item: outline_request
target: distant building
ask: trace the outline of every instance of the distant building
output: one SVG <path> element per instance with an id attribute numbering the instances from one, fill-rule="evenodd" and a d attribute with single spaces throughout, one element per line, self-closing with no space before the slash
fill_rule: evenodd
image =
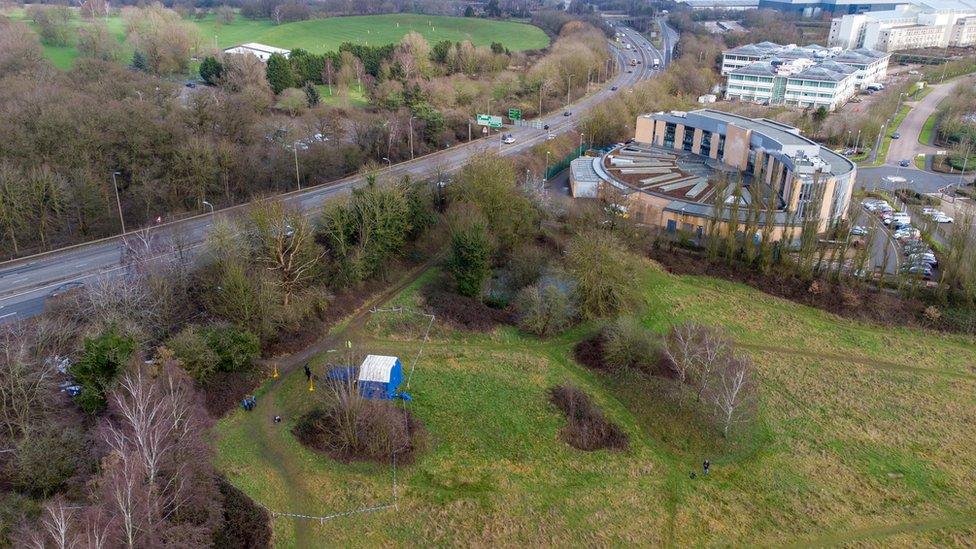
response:
<path id="1" fill-rule="evenodd" d="M 759 233 L 745 237 L 778 241 L 797 242 L 805 226 L 824 233 L 833 224 L 846 218 L 856 177 L 856 168 L 850 160 L 801 135 L 797 128 L 766 119 L 754 119 L 707 109 L 688 112 L 672 111 L 641 115 L 637 120 L 634 141 L 617 147 L 600 158 L 585 159 L 590 165 L 590 171 L 600 178 L 600 197 L 620 208 L 635 222 L 658 227 L 670 233 L 680 232 L 691 238 L 700 237 L 715 222 L 721 232 L 729 230 L 744 231 L 752 212 Z M 720 183 L 722 179 L 743 184 L 735 193 Z"/>
<path id="2" fill-rule="evenodd" d="M 678 4 L 683 4 L 689 6 L 692 10 L 714 9 L 718 9 L 740 11 L 758 8 L 760 0 L 678 0 Z"/>
<path id="3" fill-rule="evenodd" d="M 771 42 L 743 45 L 723 52 L 721 74 L 727 78 L 725 98 L 731 100 L 741 100 L 773 105 L 835 109 L 857 94 L 857 90 L 881 81 L 886 77 L 890 54 L 865 49 L 851 50 L 831 49 L 813 44 L 802 47 L 794 45 L 782 46 Z"/>
<path id="4" fill-rule="evenodd" d="M 964 47 L 976 45 L 976 0 L 913 0 L 912 4 L 897 7 L 891 10 L 843 16 L 833 19 L 828 37 L 828 44 L 845 48 L 868 48 L 887 52 L 934 47 Z"/>
<path id="5" fill-rule="evenodd" d="M 837 15 L 848 14 L 855 14 L 892 9 L 900 5 L 910 4 L 910 0 L 759 0 L 759 9 L 772 9 L 801 15 L 805 17 L 818 17 L 825 13 Z"/>
<path id="6" fill-rule="evenodd" d="M 290 56 L 291 50 L 270 46 L 258 43 L 247 43 L 225 49 L 223 53 L 232 54 L 251 54 L 256 56 L 263 62 L 267 62 L 271 55 L 277 53 L 282 55 L 286 58 Z"/>

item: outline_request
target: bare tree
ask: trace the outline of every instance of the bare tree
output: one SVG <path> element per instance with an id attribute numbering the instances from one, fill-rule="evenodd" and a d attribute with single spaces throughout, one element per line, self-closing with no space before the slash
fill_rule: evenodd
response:
<path id="1" fill-rule="evenodd" d="M 724 436 L 728 437 L 730 431 L 735 424 L 741 422 L 746 416 L 745 412 L 754 395 L 754 389 L 752 379 L 752 362 L 748 357 L 740 356 L 730 356 L 728 360 L 723 361 L 715 376 L 715 381 L 711 389 L 716 415 Z"/>
<path id="2" fill-rule="evenodd" d="M 714 372 L 718 371 L 731 358 L 732 346 L 731 341 L 718 329 L 692 322 L 688 322 L 672 327 L 664 341 L 663 352 L 672 370 L 681 382 L 692 384 L 696 389 L 696 398 L 700 400 L 708 387 Z"/>
<path id="3" fill-rule="evenodd" d="M 55 404 L 57 370 L 53 361 L 38 360 L 31 346 L 31 339 L 26 328 L 20 325 L 4 327 L 0 339 L 0 426 L 3 430 L 2 437 L 13 441 L 26 434 Z"/>
<path id="4" fill-rule="evenodd" d="M 251 219 L 257 229 L 255 247 L 258 260 L 274 273 L 283 295 L 283 305 L 289 305 L 293 294 L 307 284 L 315 275 L 325 254 L 319 245 L 314 241 L 314 230 L 308 219 L 300 212 L 287 210 L 280 201 L 262 203 L 251 212 Z"/>

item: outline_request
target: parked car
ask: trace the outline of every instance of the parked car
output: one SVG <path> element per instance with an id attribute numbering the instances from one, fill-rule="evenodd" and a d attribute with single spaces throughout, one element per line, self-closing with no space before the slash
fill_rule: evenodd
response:
<path id="1" fill-rule="evenodd" d="M 863 226 L 853 226 L 850 231 L 851 236 L 863 236 L 867 234 L 867 228 Z"/>
<path id="2" fill-rule="evenodd" d="M 908 256 L 909 263 L 913 264 L 917 264 L 924 263 L 934 267 L 938 267 L 938 261 L 934 254 L 930 253 L 916 253 Z"/>
<path id="3" fill-rule="evenodd" d="M 937 213 L 942 213 L 942 212 L 932 207 L 923 207 L 922 210 L 923 215 L 930 216 Z"/>
<path id="4" fill-rule="evenodd" d="M 900 270 L 901 274 L 924 279 L 927 280 L 931 279 L 933 272 L 930 266 L 924 265 L 905 265 Z"/>
<path id="5" fill-rule="evenodd" d="M 567 111 L 569 110 L 565 111 L 564 110 L 563 115 L 564 117 L 568 117 L 572 115 L 571 111 Z"/>
<path id="6" fill-rule="evenodd" d="M 611 91 L 617 91 L 619 89 L 618 86 L 612 86 L 611 89 Z"/>
<path id="7" fill-rule="evenodd" d="M 954 219 L 940 212 L 940 214 L 933 215 L 932 220 L 938 223 L 953 223 Z"/>
<path id="8" fill-rule="evenodd" d="M 894 140 L 900 139 L 900 133 L 898 132 L 894 132 L 891 136 L 892 139 L 896 139 Z"/>

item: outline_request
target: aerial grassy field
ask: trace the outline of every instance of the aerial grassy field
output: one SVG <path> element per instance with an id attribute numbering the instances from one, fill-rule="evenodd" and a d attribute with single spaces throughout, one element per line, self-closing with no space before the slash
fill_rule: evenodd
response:
<path id="1" fill-rule="evenodd" d="M 469 40 L 480 47 L 497 41 L 514 52 L 548 47 L 549 41 L 543 30 L 529 24 L 481 19 L 409 14 L 389 14 L 387 15 L 338 17 L 274 25 L 270 20 L 254 20 L 238 17 L 230 24 L 219 24 L 214 16 L 191 20 L 200 30 L 201 44 L 205 50 L 215 45 L 221 49 L 248 42 L 256 42 L 289 49 L 303 48 L 314 53 L 336 51 L 341 43 L 350 42 L 375 46 L 398 42 L 410 31 L 420 32 L 431 44 L 444 40 L 459 41 Z M 63 47 L 44 46 L 45 55 L 59 68 L 70 68 L 79 54 L 74 44 Z M 125 28 L 120 16 L 104 18 L 111 31 L 123 42 Z M 28 21 L 24 9 L 12 9 L 2 13 L 14 19 Z M 83 20 L 77 16 L 74 21 L 77 26 L 83 24 Z M 131 57 L 131 51 L 127 49 L 125 58 Z"/>
<path id="2" fill-rule="evenodd" d="M 325 538 L 335 545 L 451 545 L 463 541 L 467 545 L 733 545 L 802 546 L 859 542 L 869 545 L 937 546 L 970 544 L 976 534 L 976 494 L 971 487 L 976 454 L 971 435 L 976 416 L 976 339 L 864 325 L 765 295 L 746 286 L 709 278 L 669 275 L 648 262 L 641 283 L 648 302 L 641 321 L 661 333 L 674 321 L 693 319 L 726 327 L 757 364 L 761 399 L 756 423 L 727 441 L 678 403 L 666 383 L 630 375 L 613 377 L 586 369 L 572 360 L 572 346 L 597 328 L 583 325 L 555 339 L 539 340 L 507 327 L 487 334 L 464 334 L 435 322 L 427 345 L 419 345 L 428 319 L 408 313 L 377 313 L 337 338 L 352 340 L 355 353 L 396 354 L 415 369 L 410 380 L 411 408 L 430 432 L 429 449 L 416 463 L 397 470 L 397 508 L 318 521 L 277 517 L 274 524 L 276 546 L 305 547 Z M 309 393 L 301 371 L 267 383 L 259 392 L 257 411 L 230 413 L 218 423 L 218 467 L 237 485 L 273 511 L 321 516 L 385 504 L 393 501 L 391 467 L 369 464 L 342 464 L 300 446 L 288 430 L 321 391 Z M 567 381 L 584 388 L 632 438 L 627 452 L 581 452 L 557 438 L 564 419 L 545 397 L 546 388 Z M 418 290 L 433 273 L 427 274 L 392 300 L 391 305 L 419 306 Z M 326 362 L 342 363 L 341 352 L 322 354 L 313 364 L 320 374 Z M 709 477 L 689 477 L 707 457 L 714 465 Z"/>

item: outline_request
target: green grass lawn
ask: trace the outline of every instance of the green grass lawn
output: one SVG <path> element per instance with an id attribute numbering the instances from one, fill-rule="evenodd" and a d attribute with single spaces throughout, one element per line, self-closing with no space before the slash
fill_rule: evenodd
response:
<path id="1" fill-rule="evenodd" d="M 920 144 L 927 145 L 932 145 L 936 123 L 938 118 L 938 112 L 933 112 L 926 120 L 919 134 L 918 140 Z"/>
<path id="2" fill-rule="evenodd" d="M 722 440 L 686 403 L 676 402 L 670 383 L 633 376 L 611 377 L 582 368 L 570 357 L 573 344 L 596 328 L 584 325 L 552 340 L 538 340 L 507 327 L 488 334 L 462 334 L 436 322 L 411 380 L 412 409 L 430 431 L 430 448 L 415 464 L 398 468 L 398 509 L 349 516 L 324 523 L 277 518 L 274 526 L 276 547 L 308 546 L 325 538 L 333 545 L 409 545 L 421 539 L 428 545 L 673 545 L 805 545 L 866 540 L 869 544 L 930 545 L 962 544 L 976 532 L 976 499 L 970 475 L 976 464 L 970 429 L 976 418 L 976 339 L 862 324 L 775 298 L 742 285 L 704 277 L 668 275 L 649 263 L 640 281 L 648 302 L 641 321 L 661 333 L 674 321 L 693 319 L 725 327 L 754 359 L 761 389 L 758 422 L 730 441 Z M 300 371 L 262 387 L 254 413 L 235 412 L 218 422 L 218 467 L 238 486 L 275 511 L 322 515 L 385 503 L 392 499 L 390 467 L 367 464 L 341 464 L 301 447 L 288 431 L 295 418 L 314 402 Z M 631 436 L 631 448 L 623 453 L 576 451 L 558 440 L 563 418 L 546 400 L 545 389 L 563 381 L 581 385 Z M 404 314 L 373 317 L 350 337 L 357 352 L 390 353 L 403 357 L 407 370 L 416 355 L 426 318 Z M 392 300 L 392 304 L 419 306 L 418 289 L 432 272 Z M 709 478 L 689 478 L 705 457 L 715 464 Z M 338 356 L 327 353 L 314 363 L 318 373 Z M 283 425 L 270 421 L 276 413 L 284 416 Z"/>
<path id="3" fill-rule="evenodd" d="M 337 90 L 328 85 L 315 85 L 320 94 L 320 101 L 325 104 L 336 106 L 342 106 L 343 98 L 339 95 Z M 354 84 L 350 88 L 348 96 L 348 106 L 363 107 L 369 105 L 369 100 L 361 87 Z"/>
<path id="4" fill-rule="evenodd" d="M 543 30 L 529 24 L 481 19 L 409 14 L 391 14 L 371 16 L 336 17 L 275 25 L 269 20 L 254 20 L 238 17 L 230 24 L 219 24 L 214 16 L 191 20 L 200 30 L 201 44 L 204 49 L 213 48 L 214 44 L 221 49 L 248 42 L 256 42 L 289 49 L 302 48 L 315 53 L 337 50 L 339 45 L 344 42 L 373 45 L 382 45 L 399 42 L 406 33 L 413 31 L 421 33 L 431 44 L 443 40 L 459 41 L 468 40 L 479 46 L 497 42 L 514 51 L 540 49 L 548 46 L 549 40 Z M 56 66 L 63 69 L 70 68 L 79 54 L 74 44 L 63 47 L 44 46 L 45 56 Z M 112 32 L 124 43 L 124 26 L 120 16 L 104 18 Z M 24 9 L 11 9 L 3 12 L 15 20 L 27 20 Z M 124 48 L 123 60 L 128 61 L 131 57 L 131 48 Z M 78 16 L 74 23 L 80 26 L 84 21 Z"/>

